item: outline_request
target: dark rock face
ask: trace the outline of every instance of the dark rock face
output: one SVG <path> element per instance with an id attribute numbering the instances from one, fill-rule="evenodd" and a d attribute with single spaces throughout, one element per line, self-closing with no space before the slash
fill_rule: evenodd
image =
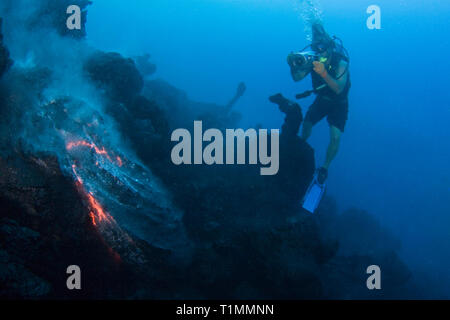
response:
<path id="1" fill-rule="evenodd" d="M 84 67 L 89 77 L 100 89 L 104 90 L 104 95 L 107 107 L 106 110 L 117 122 L 123 135 L 130 141 L 139 156 L 148 164 L 159 163 L 163 158 L 167 160 L 170 139 L 169 126 L 166 113 L 154 102 L 149 100 L 143 96 L 139 95 L 142 90 L 144 82 L 132 59 L 126 59 L 116 53 L 105 53 L 99 52 L 87 60 Z"/>
<path id="2" fill-rule="evenodd" d="M 121 130 L 132 144 L 137 153 L 146 163 L 151 164 L 166 160 L 169 153 L 169 143 L 170 139 L 169 126 L 164 112 L 154 103 L 142 96 L 136 96 L 132 102 L 126 105 L 115 102 L 111 102 L 108 106 L 108 111 L 115 119 L 119 125 Z"/>
<path id="3" fill-rule="evenodd" d="M 92 81 L 102 89 L 105 90 L 106 95 L 110 97 L 114 101 L 122 103 L 132 103 L 133 99 L 140 93 L 143 87 L 143 80 L 132 59 L 126 59 L 117 53 L 110 53 L 96 52 L 85 64 L 85 69 Z"/>
<path id="4" fill-rule="evenodd" d="M 150 60 L 151 56 L 149 54 L 145 54 L 141 56 L 134 57 L 134 60 L 139 71 L 142 75 L 143 77 L 147 77 L 152 75 L 156 72 L 157 68 L 155 64 L 153 64 Z"/>
<path id="5" fill-rule="evenodd" d="M 228 240 L 217 241 L 210 247 L 198 249 L 193 263 L 188 272 L 193 286 L 203 293 L 204 297 L 212 298 L 247 299 L 309 299 L 320 298 L 324 295 L 316 259 L 320 253 L 314 250 L 323 245 L 316 236 L 311 224 L 306 222 L 272 228 L 263 228 L 257 229 L 253 227 L 236 229 L 231 233 Z M 298 243 L 299 237 L 307 241 L 303 243 Z"/>
<path id="6" fill-rule="evenodd" d="M 0 236 L 0 251 L 2 276 L 0 280 L 2 289 L 1 296 L 14 297 L 62 297 L 71 296 L 65 288 L 65 269 L 75 261 L 83 261 L 85 269 L 94 277 L 88 276 L 92 284 L 103 286 L 105 280 L 113 274 L 117 275 L 113 257 L 89 223 L 88 213 L 72 184 L 61 174 L 57 160 L 50 157 L 34 157 L 22 155 L 16 158 L 0 159 L 0 195 L 0 215 L 1 219 Z M 88 285 L 86 295 L 95 294 Z"/>
<path id="7" fill-rule="evenodd" d="M 158 104 L 169 115 L 168 119 L 171 129 L 182 128 L 189 128 L 194 120 L 202 120 L 206 128 L 216 128 L 223 129 L 236 127 L 241 117 L 238 112 L 229 110 L 224 106 L 213 103 L 207 103 L 194 101 L 190 100 L 185 92 L 173 86 L 169 83 L 160 79 L 145 81 L 143 92 L 144 96 Z"/>
<path id="8" fill-rule="evenodd" d="M 146 297 L 166 296 L 171 297 L 174 285 L 164 285 L 172 281 L 167 253 L 162 250 L 154 248 L 136 238 L 131 245 L 121 236 L 120 231 L 111 229 L 107 237 L 92 225 L 86 201 L 82 198 L 70 179 L 63 175 L 55 158 L 43 155 L 35 156 L 17 153 L 7 158 L 0 158 L 0 297 L 9 298 L 54 298 L 58 299 L 75 298 L 127 298 L 134 295 L 144 287 Z M 66 286 L 66 268 L 72 264 L 79 265 L 83 273 L 82 290 L 69 291 Z M 168 289 L 156 289 L 160 286 Z"/>
<path id="9" fill-rule="evenodd" d="M 5 45 L 3 44 L 2 23 L 2 18 L 0 18 L 0 77 L 12 66 L 13 62 L 10 58 L 9 52 Z"/>
<path id="10" fill-rule="evenodd" d="M 317 221 L 323 237 L 334 239 L 338 245 L 335 257 L 324 264 L 323 278 L 329 285 L 326 292 L 327 296 L 357 297 L 359 299 L 368 299 L 417 298 L 421 295 L 413 285 L 411 272 L 397 254 L 400 248 L 400 243 L 392 233 L 382 227 L 378 221 L 367 212 L 357 209 L 350 209 L 338 215 L 335 200 L 326 197 L 322 202 L 317 211 Z M 367 279 L 366 268 L 374 263 L 381 268 L 385 286 L 381 292 L 376 290 L 372 291 L 367 290 L 365 283 Z"/>
<path id="11" fill-rule="evenodd" d="M 0 296 L 37 298 L 35 297 L 44 297 L 48 295 L 51 289 L 50 283 L 37 276 L 24 267 L 24 259 L 17 255 L 23 247 L 32 247 L 39 238 L 40 234 L 28 228 L 19 226 L 16 221 L 8 219 L 0 219 L 0 232 L 2 243 L 4 244 L 4 248 L 0 250 L 0 266 L 2 266 L 0 270 Z M 2 200 L 2 205 L 6 202 Z"/>

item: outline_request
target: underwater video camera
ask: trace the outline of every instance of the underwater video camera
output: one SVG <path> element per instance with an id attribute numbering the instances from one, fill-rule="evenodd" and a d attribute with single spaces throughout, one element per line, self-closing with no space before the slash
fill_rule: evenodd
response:
<path id="1" fill-rule="evenodd" d="M 305 52 L 293 52 L 289 54 L 287 60 L 289 65 L 291 69 L 291 73 L 294 81 L 299 81 L 306 77 L 313 69 L 313 61 L 316 61 L 320 59 L 318 55 L 310 51 Z"/>
<path id="2" fill-rule="evenodd" d="M 322 52 L 328 49 L 332 49 L 333 55 L 337 55 L 343 60 L 349 63 L 350 61 L 349 56 L 347 51 L 343 45 L 342 40 L 335 36 L 326 44 L 322 43 L 314 43 L 305 47 L 305 48 L 298 52 L 291 52 L 288 56 L 287 61 L 290 67 L 292 78 L 297 82 L 305 78 L 313 69 L 313 61 L 325 62 L 327 60 L 315 52 Z M 313 51 L 305 51 L 309 48 Z"/>

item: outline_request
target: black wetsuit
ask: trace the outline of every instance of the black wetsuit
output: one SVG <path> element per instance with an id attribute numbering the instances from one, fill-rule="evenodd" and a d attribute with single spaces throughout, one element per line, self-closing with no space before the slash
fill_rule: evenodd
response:
<path id="1" fill-rule="evenodd" d="M 326 83 L 322 77 L 315 72 L 311 73 L 313 88 L 316 89 L 324 84 L 327 86 L 317 92 L 317 98 L 311 106 L 306 114 L 305 121 L 311 122 L 314 125 L 326 116 L 327 116 L 327 120 L 330 126 L 335 126 L 342 132 L 344 132 L 345 126 L 348 116 L 348 94 L 351 86 L 350 75 L 349 73 L 347 77 L 347 82 L 342 93 L 336 94 Z M 331 62 L 327 70 L 330 76 L 335 79 L 343 74 L 337 74 L 339 65 L 343 58 L 339 53 L 333 53 Z"/>

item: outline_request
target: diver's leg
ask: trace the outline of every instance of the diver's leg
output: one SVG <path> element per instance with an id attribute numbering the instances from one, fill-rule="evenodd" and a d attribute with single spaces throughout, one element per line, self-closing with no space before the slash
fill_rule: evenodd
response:
<path id="1" fill-rule="evenodd" d="M 311 136 L 313 125 L 313 123 L 309 121 L 305 120 L 303 124 L 301 138 L 306 141 L 307 141 L 310 136 Z"/>
<path id="2" fill-rule="evenodd" d="M 334 126 L 330 126 L 330 141 L 327 152 L 326 157 L 325 164 L 324 162 L 323 168 L 328 169 L 331 163 L 336 156 L 339 150 L 340 142 L 342 133 L 341 130 Z"/>
<path id="3" fill-rule="evenodd" d="M 313 126 L 323 119 L 327 114 L 328 109 L 328 105 L 318 96 L 310 107 L 307 112 L 303 123 L 301 138 L 305 141 L 311 136 Z"/>

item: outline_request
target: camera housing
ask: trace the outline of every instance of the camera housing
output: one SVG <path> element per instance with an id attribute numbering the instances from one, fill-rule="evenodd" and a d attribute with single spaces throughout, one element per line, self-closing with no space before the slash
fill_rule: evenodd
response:
<path id="1" fill-rule="evenodd" d="M 298 52 L 289 54 L 287 60 L 291 70 L 291 74 L 295 82 L 302 80 L 313 70 L 313 62 L 319 58 L 314 52 L 307 51 L 303 52 Z"/>

